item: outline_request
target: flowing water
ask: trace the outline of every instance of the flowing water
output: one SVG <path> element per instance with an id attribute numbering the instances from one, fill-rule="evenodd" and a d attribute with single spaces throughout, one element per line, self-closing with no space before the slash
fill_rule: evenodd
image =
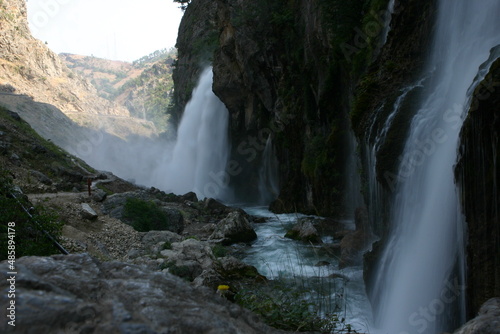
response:
<path id="1" fill-rule="evenodd" d="M 461 215 L 453 175 L 453 167 L 456 161 L 458 136 L 468 101 L 467 94 L 480 65 L 488 59 L 491 48 L 500 43 L 500 1 L 494 0 L 475 1 L 459 0 L 440 0 L 437 27 L 432 53 L 428 65 L 433 74 L 428 90 L 413 121 L 401 161 L 391 219 L 392 231 L 379 265 L 378 280 L 375 287 L 378 291 L 379 299 L 375 308 L 378 325 L 382 333 L 394 334 L 405 333 L 438 333 L 455 325 L 446 318 L 450 312 L 457 312 L 454 316 L 460 323 L 464 316 L 463 301 L 465 297 L 462 285 L 464 281 L 464 270 L 463 219 Z"/>
<path id="2" fill-rule="evenodd" d="M 178 135 L 171 155 L 166 156 L 161 168 L 157 169 L 162 173 L 154 179 L 159 180 L 158 187 L 181 195 L 193 190 L 200 198 L 209 197 L 223 199 L 227 193 L 229 180 L 225 171 L 229 155 L 230 146 L 228 139 L 228 112 L 224 105 L 212 91 L 212 80 L 213 76 L 211 68 L 206 68 L 201 75 L 198 84 L 194 90 L 190 102 L 187 104 L 178 129 Z"/>
<path id="3" fill-rule="evenodd" d="M 245 211 L 254 216 L 268 218 L 265 223 L 254 224 L 258 238 L 251 246 L 242 250 L 239 257 L 243 262 L 255 266 L 259 272 L 270 279 L 281 279 L 306 288 L 310 297 L 322 314 L 336 314 L 341 318 L 345 318 L 345 322 L 361 333 L 367 332 L 372 318 L 363 281 L 363 270 L 361 266 L 342 269 L 338 269 L 338 263 L 337 256 L 332 255 L 330 248 L 333 244 L 333 238 L 324 236 L 322 246 L 308 244 L 283 237 L 287 231 L 296 223 L 297 219 L 307 217 L 300 214 L 282 214 L 276 215 L 268 211 L 266 207 L 244 207 Z M 352 221 L 345 221 L 346 228 L 354 228 Z M 322 219 L 317 217 L 309 217 L 315 219 Z"/>

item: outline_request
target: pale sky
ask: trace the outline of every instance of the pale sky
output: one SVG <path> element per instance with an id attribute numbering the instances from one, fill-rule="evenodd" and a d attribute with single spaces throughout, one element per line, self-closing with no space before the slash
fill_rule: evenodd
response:
<path id="1" fill-rule="evenodd" d="M 48 46 L 56 53 L 64 52 L 85 55 L 92 55 L 103 58 L 118 60 L 132 61 L 160 49 L 174 47 L 176 41 L 179 24 L 183 13 L 178 4 L 170 0 L 28 0 L 28 17 L 32 34 L 43 42 L 48 42 Z"/>

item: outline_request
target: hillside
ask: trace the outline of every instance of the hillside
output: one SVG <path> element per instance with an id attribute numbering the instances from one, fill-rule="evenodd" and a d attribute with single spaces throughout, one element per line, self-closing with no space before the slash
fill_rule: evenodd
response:
<path id="1" fill-rule="evenodd" d="M 93 128 L 99 128 L 124 138 L 136 133 L 137 127 L 147 127 L 148 136 L 154 135 L 154 127 L 134 118 L 130 117 L 129 111 L 124 107 L 98 96 L 96 88 L 87 80 L 67 67 L 57 54 L 51 51 L 45 44 L 31 36 L 28 24 L 26 2 L 22 0 L 0 1 L 0 92 L 10 94 L 30 96 L 34 101 L 52 105 L 60 110 L 77 124 Z M 129 129 L 125 128 L 120 129 L 121 133 L 117 133 L 104 121 L 115 117 L 128 120 L 124 123 L 132 125 Z M 36 124 L 31 125 L 36 128 Z"/>
<path id="2" fill-rule="evenodd" d="M 99 96 L 115 104 L 126 108 L 132 116 L 154 122 L 159 130 L 166 129 L 169 118 L 167 111 L 169 106 L 173 88 L 172 67 L 176 57 L 176 49 L 163 49 L 150 54 L 131 63 L 65 53 L 60 55 L 63 60 L 68 67 L 88 80 L 97 90 Z"/>

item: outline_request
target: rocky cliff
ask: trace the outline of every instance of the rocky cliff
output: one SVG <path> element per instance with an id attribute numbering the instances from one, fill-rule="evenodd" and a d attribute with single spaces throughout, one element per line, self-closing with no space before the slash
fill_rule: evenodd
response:
<path id="1" fill-rule="evenodd" d="M 500 148 L 499 144 L 500 118 L 500 59 L 492 65 L 489 73 L 476 89 L 474 93 L 470 109 L 461 132 L 460 158 L 456 168 L 456 177 L 461 189 L 462 204 L 468 227 L 467 260 L 469 267 L 467 280 L 469 305 L 468 309 L 471 315 L 476 313 L 484 302 L 493 296 L 500 296 L 500 200 L 499 191 L 500 169 Z"/>
<path id="2" fill-rule="evenodd" d="M 271 207 L 277 212 L 292 211 L 311 212 L 324 215 L 350 215 L 351 206 L 346 205 L 346 193 L 351 183 L 350 176 L 360 171 L 363 200 L 355 200 L 355 206 L 367 204 L 373 230 L 382 239 L 388 231 L 388 206 L 395 190 L 394 178 L 407 133 L 426 79 L 422 74 L 433 34 L 438 2 L 434 0 L 351 1 L 347 4 L 339 1 L 255 1 L 221 0 L 215 1 L 193 0 L 189 5 L 179 33 L 179 60 L 178 77 L 183 73 L 192 78 L 200 63 L 199 58 L 194 64 L 189 56 L 197 43 L 184 43 L 189 38 L 217 33 L 218 39 L 205 49 L 209 54 L 203 61 L 212 61 L 214 74 L 214 91 L 226 105 L 231 115 L 232 158 L 245 168 L 230 180 L 237 193 L 253 200 L 259 194 L 252 184 L 257 184 L 262 154 L 268 137 L 272 138 L 280 165 L 280 195 Z M 470 273 L 470 314 L 476 313 L 481 303 L 497 294 L 498 275 L 493 268 L 498 268 L 498 207 L 498 184 L 495 180 L 497 143 L 494 111 L 495 95 L 492 91 L 487 101 L 479 103 L 488 113 L 471 115 L 463 133 L 463 156 L 460 170 L 469 169 L 461 175 L 464 191 L 464 206 L 469 226 L 469 264 L 475 273 Z M 389 123 L 389 117 L 397 101 L 400 110 Z M 372 261 L 367 257 L 367 280 L 369 284 Z M 348 163 L 354 153 L 359 165 Z M 375 246 L 371 256 L 376 259 L 379 247 Z M 480 155 L 484 166 L 473 163 Z M 357 148 L 353 141 L 351 131 L 356 134 Z M 198 24 L 187 27 L 188 19 Z M 480 166 L 484 173 L 473 175 Z M 484 240 L 486 231 L 491 233 L 483 245 Z M 206 14 L 206 20 L 194 20 Z M 483 279 L 487 287 L 479 288 Z"/>
<path id="3" fill-rule="evenodd" d="M 4 106 L 11 108 L 13 104 L 18 104 L 23 102 L 13 101 L 13 95 L 28 95 L 32 100 L 54 106 L 79 125 L 96 129 L 103 129 L 110 134 L 124 138 L 131 134 L 139 132 L 148 136 L 154 135 L 152 125 L 139 119 L 131 118 L 129 111 L 124 107 L 99 97 L 95 87 L 87 80 L 69 69 L 63 62 L 58 55 L 51 51 L 47 45 L 32 37 L 28 26 L 26 0 L 14 0 L 0 2 L 0 97 Z M 122 121 L 119 127 L 114 127 L 109 121 L 116 119 Z M 36 128 L 38 124 L 31 124 Z"/>

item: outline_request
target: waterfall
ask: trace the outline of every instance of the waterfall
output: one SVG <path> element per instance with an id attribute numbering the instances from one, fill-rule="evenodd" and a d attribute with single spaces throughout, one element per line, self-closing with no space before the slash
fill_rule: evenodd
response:
<path id="1" fill-rule="evenodd" d="M 383 333 L 395 334 L 422 333 L 434 334 L 450 329 L 451 324 L 446 318 L 448 314 L 458 311 L 459 322 L 464 320 L 464 310 L 455 306 L 465 299 L 464 293 L 463 218 L 460 211 L 453 174 L 453 167 L 456 161 L 458 136 L 463 120 L 463 114 L 468 108 L 468 95 L 479 67 L 488 58 L 490 49 L 500 43 L 500 1 L 494 0 L 475 1 L 461 0 L 440 0 L 437 27 L 431 54 L 427 66 L 433 76 L 420 103 L 418 111 L 412 121 L 410 130 L 400 162 L 399 172 L 395 185 L 394 201 L 391 216 L 391 231 L 378 266 L 378 282 L 375 287 L 379 296 L 375 306 L 378 325 Z"/>
<path id="2" fill-rule="evenodd" d="M 199 198 L 210 197 L 224 199 L 229 181 L 229 177 L 226 170 L 230 147 L 228 140 L 228 112 L 224 105 L 212 91 L 212 69 L 208 68 L 202 72 L 197 86 L 194 90 L 191 99 L 187 104 L 178 129 L 178 135 L 172 153 L 165 162 L 166 168 L 162 170 L 163 174 L 161 188 L 180 194 L 193 191 L 197 194 Z"/>
<path id="3" fill-rule="evenodd" d="M 277 198 L 279 194 L 278 173 L 278 161 L 275 154 L 271 136 L 269 136 L 266 142 L 262 157 L 262 164 L 259 171 L 259 182 L 258 186 L 259 192 L 259 202 L 262 204 L 267 205 Z"/>

